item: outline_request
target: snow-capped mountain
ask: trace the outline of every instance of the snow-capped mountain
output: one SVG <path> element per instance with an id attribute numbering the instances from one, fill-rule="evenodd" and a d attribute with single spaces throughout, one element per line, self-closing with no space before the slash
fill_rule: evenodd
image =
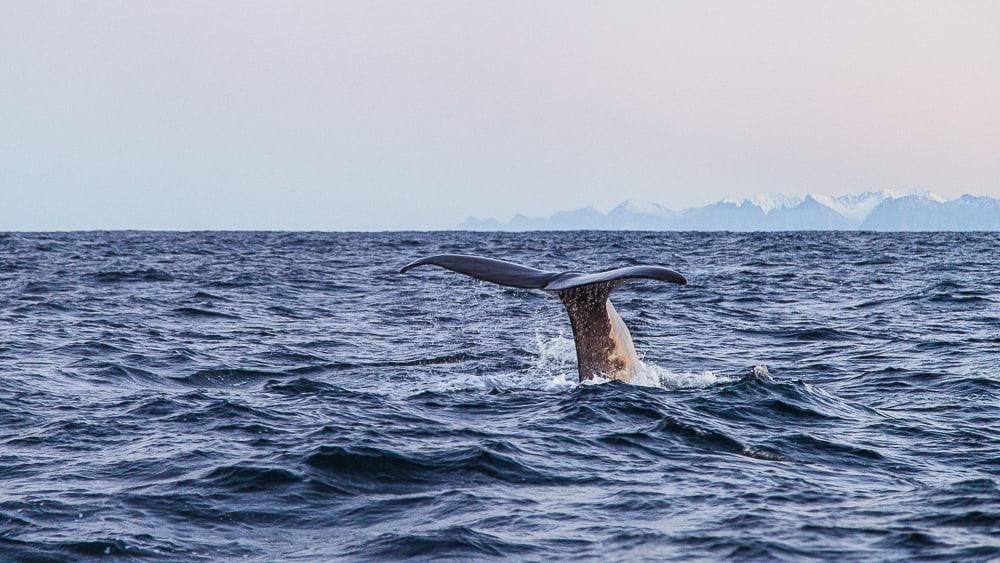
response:
<path id="1" fill-rule="evenodd" d="M 609 215 L 620 214 L 635 214 L 661 216 L 669 216 L 676 213 L 661 205 L 653 202 L 631 199 L 625 201 L 614 208 L 609 213 Z"/>
<path id="2" fill-rule="evenodd" d="M 676 213 L 656 203 L 638 200 L 627 200 L 614 208 L 605 215 L 604 222 L 606 228 L 633 230 L 662 230 L 668 227 L 676 215 Z"/>
<path id="3" fill-rule="evenodd" d="M 769 193 L 726 199 L 705 206 L 676 211 L 649 201 L 627 200 L 604 214 L 591 207 L 556 213 L 549 217 L 527 217 L 519 214 L 505 224 L 491 219 L 468 218 L 459 228 L 465 230 L 692 230 L 715 231 L 862 230 L 894 231 L 901 230 L 944 230 L 949 231 L 1000 230 L 1000 199 L 968 195 L 949 201 L 927 191 L 880 190 L 839 196 L 812 193 L 801 196 Z"/>
<path id="4" fill-rule="evenodd" d="M 875 208 L 883 202 L 911 196 L 923 197 L 935 201 L 945 201 L 941 197 L 930 192 L 913 190 L 907 191 L 886 189 L 878 191 L 867 191 L 860 194 L 853 194 L 834 197 L 818 194 L 810 194 L 813 198 L 855 222 L 860 223 L 865 220 Z"/>
<path id="5" fill-rule="evenodd" d="M 737 206 L 747 203 L 762 210 L 766 214 L 770 213 L 771 211 L 795 207 L 803 202 L 804 196 L 780 194 L 778 193 L 762 193 L 744 197 L 731 197 L 723 199 L 721 203 L 731 203 Z"/>

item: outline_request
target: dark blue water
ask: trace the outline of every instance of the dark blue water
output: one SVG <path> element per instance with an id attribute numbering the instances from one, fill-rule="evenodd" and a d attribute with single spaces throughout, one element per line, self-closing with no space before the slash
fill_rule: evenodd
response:
<path id="1" fill-rule="evenodd" d="M 109 233 L 0 235 L 0 559 L 71 559 L 108 554 L 169 559 L 390 559 L 406 557 L 633 560 L 638 559 L 988 559 L 1000 557 L 1000 242 L 998 234 L 708 234 L 600 233 L 465 234 Z M 399 276 L 398 267 L 417 257 L 442 252 L 480 253 L 546 268 L 598 269 L 641 263 L 666 264 L 689 276 L 690 286 L 633 282 L 613 295 L 645 362 L 643 385 L 577 385 L 570 326 L 559 302 L 541 293 L 504 289 L 432 268 Z"/>

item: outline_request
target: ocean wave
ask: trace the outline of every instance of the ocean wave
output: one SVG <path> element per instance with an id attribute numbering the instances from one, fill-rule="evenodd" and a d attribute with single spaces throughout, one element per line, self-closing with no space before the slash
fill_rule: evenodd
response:
<path id="1" fill-rule="evenodd" d="M 305 458 L 304 463 L 327 478 L 334 478 L 338 486 L 350 488 L 360 492 L 401 488 L 429 488 L 438 484 L 460 482 L 472 483 L 489 481 L 528 485 L 557 485 L 580 480 L 580 477 L 571 477 L 545 472 L 517 460 L 512 455 L 481 445 L 419 453 L 406 453 L 367 446 L 330 446 L 318 447 Z M 585 481 L 594 481 L 588 477 Z"/>
<path id="2" fill-rule="evenodd" d="M 266 492 L 303 482 L 303 477 L 287 469 L 279 467 L 265 467 L 246 464 L 239 464 L 214 468 L 200 479 L 206 487 L 219 488 L 241 493 L 260 492 Z"/>
<path id="3" fill-rule="evenodd" d="M 170 282 L 174 281 L 174 277 L 165 271 L 154 268 L 144 268 L 146 269 L 100 271 L 87 274 L 85 276 L 99 283 L 119 283 L 142 282 Z"/>
<path id="4" fill-rule="evenodd" d="M 182 316 L 194 318 L 217 319 L 240 320 L 239 316 L 209 309 L 193 307 L 179 307 L 174 309 L 175 313 Z"/>

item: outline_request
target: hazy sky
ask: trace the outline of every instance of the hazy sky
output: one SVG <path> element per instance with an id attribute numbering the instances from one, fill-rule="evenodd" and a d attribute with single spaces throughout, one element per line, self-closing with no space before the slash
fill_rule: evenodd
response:
<path id="1" fill-rule="evenodd" d="M 626 198 L 649 199 L 678 209 L 760 191 L 845 193 L 884 187 L 929 189 L 949 197 L 968 192 L 1000 197 L 1000 2 L 802 2 L 606 2 L 498 1 L 412 2 L 84 1 L 0 0 L 0 229 L 191 228 L 340 229 L 451 227 L 469 215 L 506 218 L 518 211 L 538 214 L 591 205 L 604 210 Z"/>

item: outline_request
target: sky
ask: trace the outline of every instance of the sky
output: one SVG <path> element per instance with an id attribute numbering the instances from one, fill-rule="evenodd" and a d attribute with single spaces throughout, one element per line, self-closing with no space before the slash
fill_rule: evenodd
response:
<path id="1" fill-rule="evenodd" d="M 1000 2 L 846 1 L 707 2 L 465 1 L 92 1 L 0 0 L 0 230 L 155 229 L 231 229 L 358 230 L 450 228 L 469 216 L 507 218 L 517 212 L 538 216 L 589 205 L 605 210 L 628 198 L 650 200 L 678 209 L 760 192 L 845 194 L 880 188 L 926 189 L 950 198 L 966 193 L 1000 196 Z"/>

